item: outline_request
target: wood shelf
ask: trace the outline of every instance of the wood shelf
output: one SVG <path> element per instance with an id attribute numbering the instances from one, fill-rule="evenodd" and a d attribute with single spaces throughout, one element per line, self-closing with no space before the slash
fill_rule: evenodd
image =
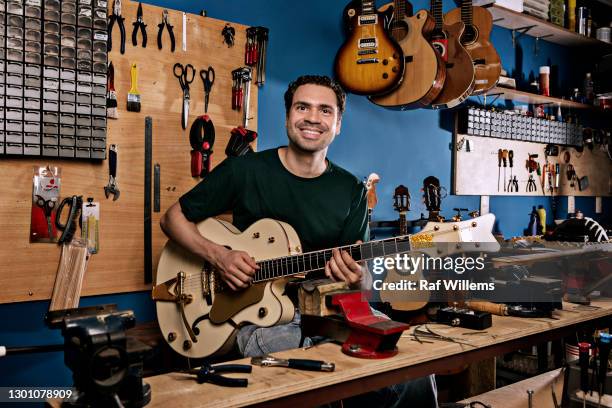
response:
<path id="1" fill-rule="evenodd" d="M 587 37 L 536 17 L 532 16 L 492 4 L 488 8 L 493 17 L 494 24 L 511 30 L 518 30 L 522 31 L 529 27 L 531 27 L 524 33 L 530 36 L 561 45 L 575 47 L 582 47 L 586 46 L 595 49 L 602 54 L 612 52 L 612 44 L 601 41 L 594 38 Z"/>
<path id="2" fill-rule="evenodd" d="M 563 108 L 582 109 L 587 109 L 600 112 L 604 112 L 604 111 L 592 105 L 580 103 L 564 99 L 534 94 L 509 88 L 498 87 L 494 87 L 486 93 L 487 98 L 495 97 L 531 104 L 559 105 Z"/>

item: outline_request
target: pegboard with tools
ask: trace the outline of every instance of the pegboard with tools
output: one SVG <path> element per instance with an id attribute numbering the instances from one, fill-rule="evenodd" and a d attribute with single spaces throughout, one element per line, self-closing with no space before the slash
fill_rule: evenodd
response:
<path id="1" fill-rule="evenodd" d="M 120 19 L 116 18 L 111 35 L 112 47 L 108 53 L 108 60 L 113 63 L 116 119 L 107 119 L 107 146 L 115 145 L 117 153 L 116 186 L 121 193 L 119 199 L 105 198 L 104 189 L 109 183 L 109 163 L 44 158 L 4 157 L 0 158 L 0 190 L 0 223 L 5 226 L 0 253 L 0 259 L 8 260 L 0 265 L 0 303 L 48 299 L 51 295 L 61 249 L 55 244 L 29 244 L 30 214 L 32 195 L 30 186 L 32 167 L 46 165 L 62 167 L 62 196 L 81 195 L 94 198 L 99 204 L 99 251 L 89 261 L 83 284 L 82 296 L 146 290 L 151 286 L 144 283 L 145 243 L 143 239 L 145 169 L 145 117 L 152 117 L 151 138 L 151 178 L 156 178 L 150 189 L 155 203 L 150 219 L 152 230 L 152 251 L 149 264 L 157 265 L 160 252 L 167 239 L 159 227 L 159 219 L 169 206 L 202 179 L 192 176 L 190 129 L 197 118 L 205 114 L 205 76 L 199 73 L 211 67 L 216 71 L 214 81 L 209 89 L 207 114 L 215 129 L 214 145 L 207 148 L 212 168 L 221 162 L 233 128 L 243 125 L 246 116 L 249 131 L 258 131 L 258 107 L 257 66 L 252 71 L 253 80 L 249 85 L 248 115 L 244 115 L 245 100 L 239 109 L 232 109 L 233 93 L 232 71 L 247 65 L 245 59 L 248 26 L 143 4 L 140 20 L 146 25 L 147 43 L 144 48 L 142 30 L 138 30 L 136 46 L 132 42 L 133 23 L 138 22 L 138 2 L 122 0 L 120 10 L 125 32 L 124 54 L 121 50 Z M 186 130 L 181 126 L 184 94 L 173 68 L 176 63 L 194 66 L 194 80 L 190 84 Z M 128 111 L 128 94 L 139 95 L 140 111 Z M 131 83 L 131 72 L 134 64 L 137 76 L 135 86 Z M 173 51 L 168 26 L 172 26 L 175 43 Z M 159 27 L 163 23 L 160 48 L 157 42 Z M 108 4 L 108 15 L 115 13 L 112 0 Z"/>
<path id="2" fill-rule="evenodd" d="M 455 133 L 453 139 L 452 193 L 459 195 L 552 196 L 612 196 L 612 164 L 604 145 L 594 145 L 592 150 L 588 147 L 575 149 L 574 147 L 513 140 L 506 140 Z"/>

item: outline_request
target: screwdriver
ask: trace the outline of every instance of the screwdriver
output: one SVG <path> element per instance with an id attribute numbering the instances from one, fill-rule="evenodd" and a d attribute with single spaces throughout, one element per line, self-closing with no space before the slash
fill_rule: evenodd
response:
<path id="1" fill-rule="evenodd" d="M 559 187 L 560 175 L 560 165 L 561 164 L 557 163 L 555 165 L 555 191 L 557 191 Z"/>
<path id="2" fill-rule="evenodd" d="M 578 342 L 579 350 L 579 355 L 580 377 L 580 387 L 583 393 L 583 408 L 587 407 L 586 406 L 586 395 L 589 389 L 588 378 L 589 352 L 590 348 L 590 344 L 586 342 Z"/>
<path id="3" fill-rule="evenodd" d="M 502 149 L 498 149 L 498 193 L 500 190 L 500 184 L 501 170 L 502 160 L 503 154 Z"/>
<path id="4" fill-rule="evenodd" d="M 503 149 L 502 153 L 502 157 L 504 170 L 504 191 L 507 191 L 506 184 L 506 171 L 507 165 L 508 151 L 507 149 Z"/>
<path id="5" fill-rule="evenodd" d="M 605 333 L 600 333 L 599 344 L 599 371 L 598 375 L 599 391 L 599 395 L 598 408 L 600 407 L 602 395 L 605 395 L 606 378 L 607 380 L 608 363 L 611 346 L 611 341 L 612 335 Z"/>
<path id="6" fill-rule="evenodd" d="M 509 150 L 508 152 L 508 156 L 510 171 L 510 179 L 512 179 L 513 175 L 513 160 L 514 154 L 513 150 Z"/>

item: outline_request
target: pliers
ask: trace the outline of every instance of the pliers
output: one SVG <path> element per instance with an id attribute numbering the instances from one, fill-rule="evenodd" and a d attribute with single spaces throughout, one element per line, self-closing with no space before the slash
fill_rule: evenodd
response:
<path id="1" fill-rule="evenodd" d="M 519 187 L 518 182 L 516 175 L 515 175 L 509 179 L 507 187 L 507 191 L 510 192 L 517 192 L 519 191 Z"/>
<path id="2" fill-rule="evenodd" d="M 170 37 L 171 45 L 171 52 L 175 52 L 175 37 L 173 31 L 173 26 L 169 23 L 168 18 L 168 12 L 165 8 L 162 13 L 162 22 L 158 25 L 159 31 L 158 29 L 157 41 L 158 49 L 162 50 L 162 34 L 164 26 L 166 26 L 168 32 Z"/>
<path id="3" fill-rule="evenodd" d="M 527 182 L 526 189 L 527 192 L 533 192 L 537 191 L 537 188 L 533 174 L 530 174 Z"/>
<path id="4" fill-rule="evenodd" d="M 137 11 L 137 19 L 133 24 L 134 28 L 132 34 L 132 40 L 133 46 L 137 46 L 137 38 L 138 30 L 140 29 L 143 38 L 142 43 L 142 47 L 146 49 L 147 41 L 147 36 L 146 29 L 147 25 L 144 23 L 143 19 L 142 4 L 140 1 Z"/>
<path id="5" fill-rule="evenodd" d="M 121 0 L 113 0 L 113 13 L 109 16 L 108 23 L 108 51 L 111 51 L 112 47 L 112 32 L 115 21 L 117 21 L 119 26 L 120 32 L 120 41 L 121 39 L 120 50 L 121 54 L 125 54 L 125 47 L 126 35 L 124 23 L 125 18 L 122 17 L 121 12 Z"/>
<path id="6" fill-rule="evenodd" d="M 248 384 L 248 379 L 244 378 L 231 378 L 220 375 L 217 373 L 252 373 L 252 365 L 235 364 L 215 365 L 205 364 L 199 369 L 193 369 L 188 371 L 188 373 L 197 375 L 197 381 L 201 384 L 206 382 L 222 386 L 233 387 L 246 387 Z"/>

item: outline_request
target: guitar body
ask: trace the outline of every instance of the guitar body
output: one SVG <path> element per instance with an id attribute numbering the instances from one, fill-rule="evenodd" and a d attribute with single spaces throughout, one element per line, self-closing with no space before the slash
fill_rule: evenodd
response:
<path id="1" fill-rule="evenodd" d="M 471 56 L 474 66 L 475 73 L 474 88 L 471 95 L 483 93 L 495 86 L 499 80 L 501 72 L 501 63 L 499 55 L 490 41 L 490 36 L 493 24 L 493 20 L 489 11 L 481 7 L 472 6 L 473 23 L 472 27 L 466 27 L 462 40 L 463 45 Z M 457 8 L 452 10 L 445 15 L 445 20 L 448 24 L 452 24 L 461 21 L 461 9 Z"/>
<path id="2" fill-rule="evenodd" d="M 228 288 L 215 292 L 214 281 L 221 282 L 213 269 L 204 264 L 203 260 L 187 251 L 170 240 L 163 249 L 158 266 L 153 296 L 156 301 L 157 316 L 162 334 L 171 347 L 178 353 L 187 357 L 200 358 L 229 351 L 234 344 L 235 337 L 239 327 L 248 324 L 266 327 L 290 322 L 294 314 L 294 306 L 290 299 L 283 294 L 287 279 L 283 278 L 253 285 L 246 290 L 235 292 Z M 298 236 L 290 225 L 276 220 L 263 219 L 253 224 L 242 233 L 229 223 L 211 218 L 208 218 L 197 225 L 200 234 L 210 240 L 233 249 L 247 251 L 256 261 L 284 256 L 297 254 L 301 247 Z M 196 340 L 192 341 L 183 321 L 179 305 L 176 300 L 177 288 L 177 275 L 180 271 L 186 274 L 183 293 L 191 296 L 191 301 L 184 306 L 185 318 L 196 335 Z M 207 283 L 211 286 L 209 303 L 205 294 Z M 185 347 L 184 342 L 190 342 L 190 347 Z"/>
<path id="3" fill-rule="evenodd" d="M 474 86 L 474 68 L 471 56 L 460 42 L 460 39 L 465 27 L 464 23 L 460 22 L 452 24 L 443 24 L 443 30 L 444 36 L 447 41 L 445 52 L 449 53 L 445 64 L 446 70 L 446 77 L 442 91 L 430 106 L 437 109 L 444 108 L 451 108 L 460 104 L 471 94 Z M 434 46 L 439 47 L 439 42 L 433 39 Z"/>
<path id="4" fill-rule="evenodd" d="M 446 74 L 445 66 L 439 54 L 434 49 L 427 39 L 435 26 L 435 22 L 426 10 L 421 10 L 412 17 L 404 17 L 400 22 L 402 26 L 398 27 L 393 27 L 391 33 L 402 49 L 406 66 L 402 82 L 399 87 L 388 94 L 370 98 L 371 101 L 378 105 L 388 107 L 422 107 L 422 105 L 429 105 L 442 91 Z"/>
<path id="5" fill-rule="evenodd" d="M 377 13 L 376 14 L 360 15 L 354 18 L 353 28 L 347 39 L 337 53 L 334 65 L 335 76 L 346 91 L 361 95 L 375 95 L 389 92 L 400 84 L 404 70 L 404 62 L 401 48 L 389 37 L 384 28 L 383 17 Z"/>

